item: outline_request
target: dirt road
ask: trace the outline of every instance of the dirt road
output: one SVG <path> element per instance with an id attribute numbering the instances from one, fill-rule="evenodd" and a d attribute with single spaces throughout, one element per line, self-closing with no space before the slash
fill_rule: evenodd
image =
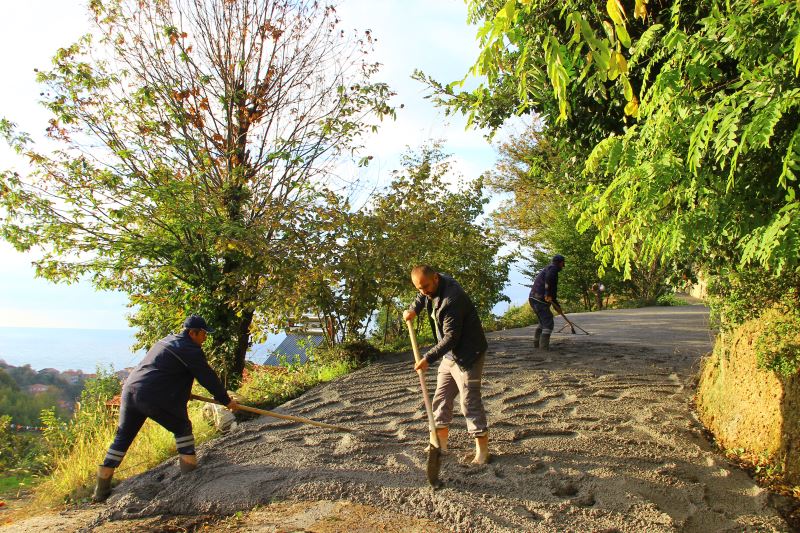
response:
<path id="1" fill-rule="evenodd" d="M 444 486 L 435 492 L 426 486 L 424 469 L 427 426 L 410 355 L 396 356 L 318 388 L 283 406 L 285 412 L 364 429 L 350 435 L 263 418 L 243 424 L 233 433 L 200 448 L 201 469 L 180 478 L 173 460 L 117 487 L 106 508 L 99 508 L 99 521 L 169 515 L 227 515 L 274 501 L 338 502 L 344 500 L 406 517 L 435 521 L 445 530 L 562 532 L 567 531 L 641 532 L 786 531 L 790 529 L 768 504 L 768 496 L 745 473 L 728 465 L 724 458 L 713 451 L 692 414 L 691 399 L 700 356 L 710 351 L 713 340 L 707 326 L 707 309 L 694 306 L 609 311 L 571 315 L 591 336 L 554 335 L 550 353 L 532 349 L 532 327 L 492 333 L 483 387 L 490 424 L 493 460 L 486 466 L 470 467 L 460 457 L 473 449 L 458 415 L 451 431 L 451 454 L 443 462 L 441 476 Z M 429 372 L 430 386 L 434 386 L 435 372 Z M 386 526 L 398 525 L 387 518 Z"/>

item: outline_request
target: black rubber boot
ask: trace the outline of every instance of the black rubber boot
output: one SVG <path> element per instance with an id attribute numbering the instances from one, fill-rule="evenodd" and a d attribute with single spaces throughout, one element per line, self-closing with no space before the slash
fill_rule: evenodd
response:
<path id="1" fill-rule="evenodd" d="M 545 350 L 549 350 L 550 340 L 550 336 L 552 335 L 548 333 L 549 334 L 542 334 L 540 342 L 540 349 Z"/>
<path id="2" fill-rule="evenodd" d="M 104 502 L 111 494 L 111 483 L 112 477 L 104 478 L 97 476 L 96 486 L 92 497 L 92 501 L 96 503 Z"/>
<path id="3" fill-rule="evenodd" d="M 179 462 L 180 472 L 182 475 L 193 471 L 197 468 L 197 464 L 193 464 L 185 461 L 179 458 Z"/>
<path id="4" fill-rule="evenodd" d="M 538 327 L 535 331 L 534 344 L 533 343 L 534 348 L 539 348 L 540 346 L 540 338 L 542 334 L 542 329 Z"/>

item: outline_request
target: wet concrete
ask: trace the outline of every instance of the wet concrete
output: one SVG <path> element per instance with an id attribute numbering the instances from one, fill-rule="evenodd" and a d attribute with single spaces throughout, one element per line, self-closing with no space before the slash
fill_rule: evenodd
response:
<path id="1" fill-rule="evenodd" d="M 281 407 L 285 412 L 360 429 L 352 435 L 264 418 L 243 423 L 232 433 L 200 447 L 200 469 L 179 477 L 176 459 L 117 486 L 100 521 L 161 515 L 229 514 L 274 501 L 350 501 L 413 517 L 432 520 L 453 531 L 613 531 L 626 532 L 789 531 L 785 523 L 768 504 L 768 495 L 743 472 L 730 465 L 710 446 L 692 412 L 691 400 L 700 357 L 711 349 L 714 335 L 708 330 L 706 308 L 694 306 L 605 311 L 569 316 L 592 335 L 555 334 L 549 353 L 532 349 L 532 327 L 492 333 L 484 378 L 483 393 L 491 428 L 491 463 L 473 467 L 459 459 L 473 449 L 462 418 L 457 415 L 451 430 L 451 454 L 442 461 L 443 488 L 433 491 L 425 480 L 427 424 L 410 353 L 394 356 L 311 391 Z M 435 371 L 429 371 L 429 387 L 435 386 Z"/>

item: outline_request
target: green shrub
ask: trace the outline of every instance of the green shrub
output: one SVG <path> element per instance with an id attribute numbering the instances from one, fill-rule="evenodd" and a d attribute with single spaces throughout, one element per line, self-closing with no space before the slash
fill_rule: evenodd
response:
<path id="1" fill-rule="evenodd" d="M 0 419 L 0 486 L 0 494 L 10 487 L 18 489 L 20 481 L 25 480 L 29 481 L 33 477 L 44 473 L 47 467 L 45 454 L 43 454 L 42 439 L 38 433 L 22 432 L 14 430 L 11 426 L 11 418 L 4 414 Z"/>
<path id="2" fill-rule="evenodd" d="M 741 272 L 730 268 L 709 279 L 708 291 L 711 311 L 710 320 L 713 325 L 724 331 L 732 331 L 739 325 L 761 314 L 763 310 L 778 305 L 788 308 L 798 308 L 798 287 L 800 287 L 800 273 L 785 273 L 778 277 L 767 276 L 761 269 L 751 269 Z"/>
<path id="3" fill-rule="evenodd" d="M 684 306 L 689 304 L 687 302 L 679 298 L 673 293 L 668 293 L 662 295 L 658 297 L 656 301 L 656 305 L 661 306 Z"/>
<path id="4" fill-rule="evenodd" d="M 277 367 L 249 364 L 245 370 L 241 386 L 237 392 L 242 402 L 263 407 L 269 407 L 281 404 L 300 395 L 307 390 L 321 383 L 326 382 L 348 373 L 358 366 L 356 359 L 357 355 L 347 351 L 345 346 L 331 348 L 317 347 L 308 350 L 309 362 L 304 364 L 292 361 L 282 361 L 282 365 Z"/>
<path id="5" fill-rule="evenodd" d="M 494 326 L 486 329 L 489 330 L 495 329 L 497 330 L 519 328 L 529 326 L 538 323 L 538 319 L 530 306 L 527 302 L 521 305 L 512 306 L 500 317 L 495 321 Z"/>
<path id="6" fill-rule="evenodd" d="M 349 362 L 356 366 L 360 366 L 369 362 L 377 360 L 383 352 L 371 343 L 365 340 L 359 340 L 331 346 L 321 346 L 315 347 L 309 355 L 310 360 L 318 365 L 326 365 L 338 362 Z"/>

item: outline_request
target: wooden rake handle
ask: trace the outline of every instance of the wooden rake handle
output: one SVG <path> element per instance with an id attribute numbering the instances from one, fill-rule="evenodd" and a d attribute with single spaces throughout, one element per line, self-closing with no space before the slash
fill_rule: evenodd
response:
<path id="1" fill-rule="evenodd" d="M 345 432 L 353 432 L 353 429 L 341 426 L 334 425 L 316 421 L 306 418 L 291 415 L 287 415 L 239 404 L 237 410 L 239 410 L 276 418 L 315 426 Z M 189 398 L 196 400 L 219 405 L 223 405 L 213 399 L 193 394 Z"/>

